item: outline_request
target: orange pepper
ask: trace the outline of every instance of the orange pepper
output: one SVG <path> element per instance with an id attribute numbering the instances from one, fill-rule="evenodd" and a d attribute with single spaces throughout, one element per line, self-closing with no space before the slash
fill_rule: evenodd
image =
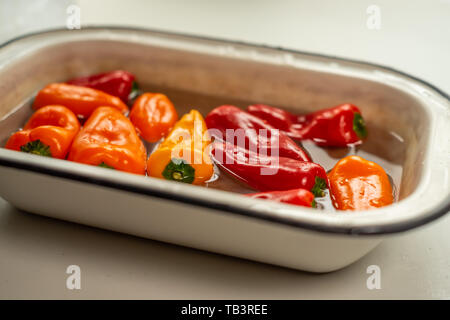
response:
<path id="1" fill-rule="evenodd" d="M 166 135 L 178 119 L 177 113 L 171 101 L 164 94 L 156 93 L 144 93 L 136 100 L 131 110 L 129 117 L 131 121 L 135 126 L 142 138 L 149 142 L 156 142 Z"/>
<path id="2" fill-rule="evenodd" d="M 147 163 L 147 175 L 163 179 L 172 180 L 199 185 L 203 183 L 211 178 L 214 172 L 213 165 L 208 152 L 210 141 L 205 122 L 201 114 L 196 110 L 191 110 L 190 113 L 184 115 L 175 125 L 166 138 L 150 156 Z"/>
<path id="3" fill-rule="evenodd" d="M 128 107 L 122 102 L 120 98 L 116 97 L 95 89 L 62 83 L 53 83 L 48 85 L 40 91 L 38 93 L 33 103 L 33 108 L 38 109 L 44 106 L 52 104 L 64 105 L 75 113 L 78 117 L 87 118 L 97 107 L 104 106 L 108 106 L 113 107 L 124 113 L 128 112 Z"/>
<path id="4" fill-rule="evenodd" d="M 14 133 L 9 139 L 5 147 L 8 149 L 42 155 L 62 159 L 66 157 L 72 142 L 80 127 L 79 121 L 73 112 L 64 106 L 54 105 L 50 105 L 37 110 L 30 118 L 23 130 Z"/>
<path id="5" fill-rule="evenodd" d="M 331 197 L 334 207 L 339 210 L 363 210 L 380 207 L 392 204 L 393 200 L 392 188 L 387 175 L 383 168 L 375 163 L 364 159 L 358 156 L 349 156 L 340 160 L 328 174 L 330 185 Z"/>
<path id="6" fill-rule="evenodd" d="M 93 165 L 144 175 L 146 168 L 146 150 L 135 129 L 131 122 L 121 112 L 114 108 L 110 107 L 98 107 L 88 119 L 79 133 L 75 138 L 69 154 L 68 160 Z"/>

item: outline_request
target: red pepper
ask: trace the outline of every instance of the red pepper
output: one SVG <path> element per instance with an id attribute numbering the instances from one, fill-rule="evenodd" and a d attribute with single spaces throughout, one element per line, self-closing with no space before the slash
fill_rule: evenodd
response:
<path id="1" fill-rule="evenodd" d="M 228 105 L 223 105 L 212 110 L 205 119 L 208 129 L 216 129 L 221 133 L 222 137 L 218 137 L 214 130 L 210 130 L 210 134 L 214 137 L 224 140 L 228 143 L 235 144 L 242 148 L 248 149 L 254 152 L 270 155 L 278 155 L 282 157 L 290 158 L 303 161 L 311 161 L 311 159 L 305 150 L 300 147 L 289 137 L 264 121 L 234 106 Z M 237 136 L 237 144 L 234 137 L 231 139 L 227 138 L 227 131 Z M 241 142 L 239 136 L 243 138 Z"/>
<path id="2" fill-rule="evenodd" d="M 314 195 L 310 191 L 303 189 L 291 189 L 293 190 L 263 192 L 259 193 L 246 194 L 244 195 L 252 198 L 269 200 L 286 203 L 302 206 L 309 207 L 316 207 L 316 202 L 315 204 Z"/>
<path id="3" fill-rule="evenodd" d="M 123 102 L 127 103 L 130 97 L 130 93 L 132 97 L 138 89 L 137 84 L 135 81 L 135 76 L 129 72 L 120 70 L 97 74 L 89 76 L 72 79 L 66 82 L 69 84 L 81 86 L 88 87 L 99 90 L 109 94 L 120 98 Z"/>
<path id="4" fill-rule="evenodd" d="M 309 190 L 316 196 L 323 196 L 323 191 L 328 185 L 328 179 L 324 168 L 314 162 L 302 161 L 285 157 L 263 156 L 259 154 L 239 147 L 231 144 L 220 142 L 214 142 L 212 148 L 212 154 L 214 161 L 226 171 L 251 187 L 259 191 L 277 191 L 301 188 Z"/>
<path id="5" fill-rule="evenodd" d="M 298 116 L 281 109 L 265 105 L 251 105 L 246 109 L 249 113 L 266 121 L 273 126 L 281 130 L 295 140 L 313 140 L 317 145 L 324 146 L 343 147 L 356 144 L 360 144 L 367 135 L 367 131 L 364 120 L 358 107 L 351 104 L 343 104 L 332 108 L 321 110 L 316 112 Z"/>

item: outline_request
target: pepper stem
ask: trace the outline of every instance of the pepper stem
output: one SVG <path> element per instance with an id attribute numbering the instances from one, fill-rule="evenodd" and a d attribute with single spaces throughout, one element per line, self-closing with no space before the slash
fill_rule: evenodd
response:
<path id="1" fill-rule="evenodd" d="M 311 191 L 314 195 L 316 197 L 322 197 L 325 195 L 324 191 L 327 187 L 326 180 L 317 176 L 315 178 L 315 183 Z"/>
<path id="2" fill-rule="evenodd" d="M 140 89 L 136 81 L 133 81 L 132 83 L 132 87 L 130 93 L 128 97 L 129 100 L 132 100 L 139 95 L 139 91 Z"/>
<path id="3" fill-rule="evenodd" d="M 168 180 L 178 181 L 191 184 L 194 180 L 195 176 L 195 169 L 184 160 L 182 159 L 172 159 L 166 166 L 162 173 L 163 177 Z"/>
<path id="4" fill-rule="evenodd" d="M 48 157 L 52 157 L 50 149 L 51 148 L 47 145 L 46 145 L 39 140 L 34 140 L 20 147 L 20 151 L 22 152 L 39 155 Z"/>
<path id="5" fill-rule="evenodd" d="M 115 168 L 111 166 L 110 166 L 104 162 L 101 162 L 98 166 L 103 168 L 112 169 L 114 170 Z"/>
<path id="6" fill-rule="evenodd" d="M 366 138 L 368 133 L 367 130 L 364 119 L 360 113 L 354 113 L 353 122 L 353 129 L 357 136 L 361 139 L 362 139 Z"/>

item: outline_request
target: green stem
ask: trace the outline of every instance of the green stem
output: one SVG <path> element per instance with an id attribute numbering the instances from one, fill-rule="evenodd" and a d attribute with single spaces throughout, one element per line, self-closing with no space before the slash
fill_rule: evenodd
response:
<path id="1" fill-rule="evenodd" d="M 180 182 L 187 183 L 191 184 L 194 180 L 195 176 L 195 169 L 184 160 L 182 159 L 172 159 L 166 166 L 162 173 L 163 177 L 168 180 L 178 181 Z"/>
<path id="2" fill-rule="evenodd" d="M 327 187 L 326 180 L 317 176 L 315 178 L 315 183 L 311 191 L 314 195 L 316 197 L 322 197 L 325 195 L 324 191 Z"/>
<path id="3" fill-rule="evenodd" d="M 20 151 L 22 152 L 34 154 L 48 157 L 52 157 L 50 149 L 51 148 L 47 145 L 46 145 L 39 140 L 34 140 L 20 147 Z"/>
<path id="4" fill-rule="evenodd" d="M 364 119 L 360 113 L 354 113 L 353 124 L 353 129 L 357 136 L 361 139 L 362 139 L 366 138 L 368 133 L 367 130 Z"/>
<path id="5" fill-rule="evenodd" d="M 132 86 L 132 88 L 128 97 L 129 100 L 132 100 L 138 96 L 139 94 L 140 89 L 136 81 L 133 81 Z"/>
<path id="6" fill-rule="evenodd" d="M 103 168 L 112 169 L 114 170 L 115 168 L 111 166 L 110 166 L 104 162 L 101 162 L 98 166 Z"/>

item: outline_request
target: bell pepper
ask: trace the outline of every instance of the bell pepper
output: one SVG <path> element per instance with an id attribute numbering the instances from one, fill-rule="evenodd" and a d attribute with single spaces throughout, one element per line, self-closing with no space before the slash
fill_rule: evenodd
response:
<path id="1" fill-rule="evenodd" d="M 393 200 L 392 188 L 387 175 L 383 168 L 375 163 L 364 159 L 358 156 L 349 156 L 340 160 L 328 174 L 330 183 L 331 199 L 335 208 L 339 210 L 363 210 L 385 206 L 391 204 Z"/>
<path id="2" fill-rule="evenodd" d="M 278 155 L 282 157 L 286 157 L 303 161 L 312 161 L 306 151 L 299 146 L 290 138 L 285 134 L 259 118 L 244 111 L 234 106 L 228 105 L 223 105 L 212 110 L 205 119 L 207 125 L 209 129 L 216 129 L 210 133 L 220 139 L 232 144 L 236 144 L 240 147 L 248 149 L 254 152 L 272 155 Z M 228 140 L 236 140 L 233 135 L 231 139 L 227 136 L 227 131 L 236 135 L 237 142 Z M 219 137 L 213 132 L 217 130 L 223 135 Z"/>
<path id="3" fill-rule="evenodd" d="M 147 163 L 147 171 L 149 176 L 192 184 L 198 185 L 204 183 L 212 177 L 214 170 L 212 162 L 209 155 L 209 148 L 210 140 L 204 120 L 200 113 L 196 110 L 192 110 L 178 121 L 165 139 L 150 156 Z"/>
<path id="4" fill-rule="evenodd" d="M 124 103 L 128 103 L 138 90 L 137 82 L 136 84 L 135 80 L 135 76 L 129 72 L 120 70 L 116 70 L 110 72 L 97 74 L 89 76 L 75 78 L 66 82 L 69 84 L 80 86 L 87 87 L 99 90 L 116 97 L 120 98 Z"/>
<path id="5" fill-rule="evenodd" d="M 48 85 L 40 91 L 38 93 L 33 102 L 33 108 L 38 109 L 50 104 L 64 105 L 75 113 L 78 117 L 85 118 L 89 117 L 95 109 L 101 106 L 109 106 L 115 108 L 123 113 L 127 112 L 128 108 L 119 98 L 95 89 L 73 85 L 62 83 L 53 83 Z"/>
<path id="6" fill-rule="evenodd" d="M 301 161 L 294 159 L 285 157 L 265 156 L 231 144 L 214 141 L 212 148 L 212 152 L 213 160 L 224 170 L 251 187 L 259 191 L 280 191 L 301 188 L 311 191 L 315 196 L 320 197 L 324 196 L 324 191 L 328 186 L 328 181 L 326 173 L 323 167 L 318 164 L 307 161 Z"/>
<path id="7" fill-rule="evenodd" d="M 263 199 L 302 206 L 309 207 L 316 207 L 315 199 L 313 194 L 309 191 L 304 189 L 291 189 L 293 190 L 277 191 L 273 191 L 257 193 L 245 194 L 245 196 L 258 199 Z"/>
<path id="8" fill-rule="evenodd" d="M 265 105 L 251 105 L 246 109 L 249 113 L 266 121 L 273 126 L 281 130 L 295 140 L 311 140 L 320 146 L 345 147 L 351 145 L 360 144 L 367 136 L 367 130 L 364 120 L 358 107 L 351 104 L 343 104 L 338 106 L 303 115 L 298 116 L 281 109 Z"/>
<path id="9" fill-rule="evenodd" d="M 13 134 L 7 142 L 5 147 L 8 149 L 57 158 L 61 159 L 65 159 L 74 138 L 80 129 L 80 125 L 78 120 L 74 113 L 66 107 L 57 105 L 50 105 L 37 110 L 30 118 L 23 129 Z"/>
<path id="10" fill-rule="evenodd" d="M 92 114 L 85 123 L 84 126 L 74 140 L 69 155 L 68 160 L 81 163 L 109 168 L 132 173 L 144 175 L 146 170 L 146 150 L 133 125 L 119 110 L 111 107 L 98 107 Z"/>
<path id="11" fill-rule="evenodd" d="M 178 115 L 171 101 L 165 95 L 158 93 L 144 93 L 136 100 L 131 110 L 129 117 L 131 121 L 135 126 L 138 132 L 142 138 L 149 142 L 157 142 L 168 133 L 178 119 Z"/>

